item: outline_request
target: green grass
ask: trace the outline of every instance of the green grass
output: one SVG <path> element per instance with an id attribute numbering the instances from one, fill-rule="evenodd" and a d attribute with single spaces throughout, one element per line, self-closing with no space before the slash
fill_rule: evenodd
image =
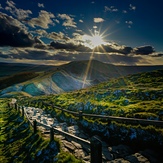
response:
<path id="1" fill-rule="evenodd" d="M 31 99 L 27 98 L 23 100 L 23 104 L 26 101 L 42 101 L 53 104 L 62 108 L 74 111 L 78 111 L 80 108 L 84 113 L 95 114 L 103 114 L 111 116 L 118 116 L 135 118 L 163 120 L 163 115 L 160 114 L 163 113 L 163 70 L 158 70 L 152 72 L 142 73 L 133 75 L 129 75 L 125 77 L 117 79 L 113 79 L 109 81 L 101 83 L 95 86 L 89 88 L 61 94 L 57 95 L 41 96 L 35 97 Z M 48 106 L 47 110 L 53 111 L 58 118 L 62 114 L 59 110 L 49 107 Z M 92 123 L 98 121 L 98 123 L 105 123 L 101 119 L 95 120 L 97 119 L 91 119 L 85 118 Z M 63 114 L 67 119 L 71 118 L 76 119 L 68 113 Z M 123 124 L 117 123 L 118 126 L 123 126 Z M 159 129 L 159 132 L 162 132 L 162 129 Z M 124 125 L 128 128 L 127 124 Z"/>
<path id="2" fill-rule="evenodd" d="M 55 141 L 50 142 L 49 139 L 44 139 L 39 131 L 35 134 L 33 133 L 33 129 L 29 124 L 26 119 L 25 119 L 19 115 L 21 114 L 16 111 L 16 110 L 12 108 L 8 108 L 7 105 L 8 100 L 6 99 L 1 99 L 0 102 L 0 162 L 7 163 L 14 162 L 12 163 L 33 162 L 53 162 L 53 158 L 54 159 L 58 160 L 55 162 L 61 162 L 60 158 L 61 159 L 64 158 L 65 162 L 71 160 L 77 163 L 82 162 L 74 157 L 72 154 L 68 153 L 64 154 L 65 153 L 61 151 L 60 147 L 60 143 L 58 139 L 53 140 Z M 48 157 L 48 160 L 45 160 L 46 157 Z"/>

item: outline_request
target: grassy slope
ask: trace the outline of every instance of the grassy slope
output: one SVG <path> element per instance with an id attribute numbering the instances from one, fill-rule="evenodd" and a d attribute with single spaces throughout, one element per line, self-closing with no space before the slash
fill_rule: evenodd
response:
<path id="1" fill-rule="evenodd" d="M 54 162 L 52 161 L 55 157 L 57 163 L 75 162 L 78 163 L 82 162 L 82 161 L 75 159 L 75 157 L 68 153 L 60 152 L 60 153 L 56 158 L 55 156 L 59 153 L 58 146 L 55 141 L 50 143 L 49 144 L 49 140 L 44 140 L 39 133 L 35 134 L 34 135 L 33 130 L 27 122 L 27 121 L 20 117 L 19 113 L 17 113 L 15 109 L 11 109 L 7 108 L 6 101 L 2 100 L 0 100 L 0 162 L 6 163 L 11 162 L 19 163 L 24 162 Z"/>
<path id="2" fill-rule="evenodd" d="M 163 70 L 158 70 L 156 71 L 131 75 L 121 78 L 108 81 L 89 88 L 62 94 L 57 95 L 43 96 L 36 97 L 31 99 L 27 98 L 23 100 L 23 104 L 27 105 L 26 101 L 42 101 L 56 105 L 69 110 L 78 111 L 82 109 L 84 113 L 102 114 L 116 116 L 132 117 L 148 119 L 156 119 L 163 120 Z M 134 146 L 137 144 L 136 148 L 140 148 L 151 147 L 158 149 L 163 148 L 162 144 L 163 130 L 161 127 L 157 127 L 150 125 L 149 126 L 135 125 L 124 123 L 120 123 L 112 121 L 108 124 L 107 120 L 89 118 L 83 117 L 83 121 L 80 121 L 86 132 L 93 134 L 103 136 L 107 127 L 108 127 L 110 135 L 109 140 L 106 136 L 106 140 L 110 141 L 114 144 L 115 143 L 130 143 L 128 144 Z M 63 119 L 69 123 L 74 119 L 79 119 L 73 116 L 68 113 L 62 114 L 62 112 L 58 110 L 51 107 L 44 107 L 45 110 L 51 111 L 52 114 L 61 120 Z M 136 133 L 136 139 L 131 137 Z M 36 107 L 39 107 L 36 102 Z"/>
<path id="3" fill-rule="evenodd" d="M 112 81 L 102 83 L 97 85 L 90 88 L 72 92 L 60 94 L 61 95 L 54 95 L 48 96 L 36 97 L 36 99 L 43 99 L 44 101 L 51 102 L 57 105 L 67 109 L 77 111 L 80 107 L 84 106 L 83 111 L 89 113 L 100 114 L 102 113 L 106 115 L 121 116 L 129 117 L 150 118 L 163 120 L 161 114 L 163 111 L 163 70 L 153 71 L 154 72 L 143 73 L 132 75 L 122 78 L 116 79 L 110 80 Z"/>

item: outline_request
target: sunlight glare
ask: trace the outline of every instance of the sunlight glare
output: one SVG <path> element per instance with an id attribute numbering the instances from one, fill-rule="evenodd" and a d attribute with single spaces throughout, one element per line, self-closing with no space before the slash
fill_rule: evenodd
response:
<path id="1" fill-rule="evenodd" d="M 100 45 L 105 44 L 104 40 L 103 42 L 103 37 L 100 35 L 96 33 L 95 34 L 91 36 L 89 35 L 84 35 L 83 38 L 84 45 L 87 46 L 92 49 Z"/>

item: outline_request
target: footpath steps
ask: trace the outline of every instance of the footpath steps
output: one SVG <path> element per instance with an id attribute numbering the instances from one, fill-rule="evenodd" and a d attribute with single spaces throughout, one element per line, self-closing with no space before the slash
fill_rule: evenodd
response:
<path id="1" fill-rule="evenodd" d="M 50 131 L 49 129 L 52 127 L 57 130 L 68 133 L 75 136 L 83 138 L 88 141 L 92 140 L 91 139 L 88 134 L 86 134 L 79 128 L 77 124 L 76 124 L 69 126 L 66 122 L 60 123 L 56 118 L 52 118 L 49 114 L 45 113 L 42 109 L 33 107 L 24 107 L 24 109 L 31 123 L 36 120 L 38 123 L 38 128 L 45 136 L 49 137 Z M 136 152 L 132 150 L 129 146 L 121 144 L 114 146 L 110 146 L 105 142 L 101 141 L 102 143 L 102 159 L 104 163 L 107 162 L 113 162 L 111 163 L 120 162 L 133 162 L 131 161 L 136 160 L 139 162 L 144 162 L 157 161 L 157 156 L 156 152 L 150 149 L 147 149 L 143 151 L 138 151 Z M 90 145 L 88 144 L 84 144 L 80 142 L 78 142 L 71 137 L 63 135 L 61 135 L 61 133 L 54 132 L 54 137 L 56 137 L 60 139 L 62 143 L 62 144 L 61 148 L 65 151 L 67 151 L 73 154 L 78 158 L 82 159 L 86 163 L 90 162 L 90 157 L 91 159 L 90 152 Z M 39 122 L 44 123 L 44 127 L 43 125 L 39 125 Z M 97 138 L 100 139 L 100 137 Z"/>

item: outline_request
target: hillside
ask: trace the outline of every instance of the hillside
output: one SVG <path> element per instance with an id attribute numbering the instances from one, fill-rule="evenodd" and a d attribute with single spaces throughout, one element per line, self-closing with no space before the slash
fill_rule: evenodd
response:
<path id="1" fill-rule="evenodd" d="M 56 69 L 57 67 L 57 66 L 41 65 L 34 64 L 30 64 L 14 63 L 6 63 L 0 62 L 0 78 L 5 77 L 10 77 L 8 76 L 14 75 L 18 73 L 27 72 L 37 72 L 48 71 L 52 71 Z"/>
<path id="2" fill-rule="evenodd" d="M 2 89 L 0 93 L 0 97 L 6 97 L 19 96 L 20 92 L 22 92 L 21 95 L 22 95 L 24 91 L 24 95 L 33 96 L 55 94 L 77 90 L 89 87 L 108 80 L 112 78 L 122 77 L 129 74 L 134 74 L 140 72 L 146 72 L 152 70 L 156 70 L 163 67 L 163 66 L 118 66 L 107 64 L 94 60 L 90 61 L 76 61 L 63 65 L 59 67 L 51 66 L 43 66 L 23 64 L 1 64 L 2 69 L 0 71 L 3 71 L 2 76 L 5 70 L 6 71 L 6 75 L 10 73 L 14 75 L 12 75 L 0 78 L 0 82 L 1 84 L 0 89 Z"/>
<path id="3" fill-rule="evenodd" d="M 81 111 L 88 114 L 104 115 L 116 117 L 120 117 L 137 118 L 149 120 L 156 120 L 163 121 L 163 70 L 158 70 L 154 71 L 136 74 L 109 80 L 94 86 L 87 88 L 71 92 L 59 94 L 57 95 L 41 96 L 30 98 L 21 99 L 20 103 L 31 106 L 40 107 L 58 119 L 62 122 L 66 122 L 69 124 L 77 124 L 87 133 L 91 135 L 98 135 L 101 139 L 107 141 L 110 145 L 121 144 L 126 144 L 130 146 L 136 151 L 142 150 L 149 149 L 156 152 L 160 155 L 159 157 L 162 161 L 162 157 L 160 152 L 163 148 L 163 131 L 162 127 L 151 125 L 143 125 L 138 123 L 134 124 L 128 123 L 124 121 L 118 122 L 114 120 L 110 120 L 106 118 L 92 118 L 84 116 L 80 119 L 70 113 L 58 110 L 55 106 L 72 111 L 77 112 Z M 49 104 L 53 104 L 53 107 L 43 105 L 42 102 Z M 149 153 L 147 156 L 152 157 L 152 153 Z"/>
<path id="4" fill-rule="evenodd" d="M 136 117 L 146 118 L 153 119 L 159 119 L 163 120 L 163 116 L 161 119 L 161 115 L 163 114 L 163 70 L 158 70 L 156 71 L 142 73 L 131 75 L 121 78 L 113 79 L 88 88 L 71 92 L 57 95 L 52 95 L 48 96 L 38 97 L 41 101 L 42 97 L 44 101 L 52 102 L 56 104 L 55 105 L 63 107 L 70 110 L 76 110 L 74 111 L 82 110 L 88 113 L 102 114 L 107 115 L 115 116 Z"/>

